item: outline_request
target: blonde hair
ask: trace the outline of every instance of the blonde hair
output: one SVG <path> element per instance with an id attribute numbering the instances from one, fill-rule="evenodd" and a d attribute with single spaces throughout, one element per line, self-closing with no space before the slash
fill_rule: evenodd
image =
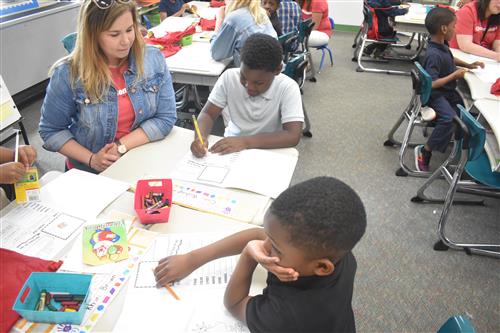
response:
<path id="1" fill-rule="evenodd" d="M 128 11 L 132 14 L 133 26 L 135 35 L 135 39 L 130 51 L 134 57 L 137 70 L 137 79 L 143 76 L 144 72 L 144 42 L 138 26 L 138 19 L 136 9 L 136 4 L 132 0 L 126 3 L 122 3 L 115 0 L 109 8 L 105 9 L 101 9 L 95 5 L 92 0 L 85 0 L 82 4 L 79 15 L 77 37 L 74 50 L 67 56 L 57 61 L 51 69 L 51 73 L 58 66 L 68 61 L 70 65 L 71 81 L 73 87 L 78 79 L 81 83 L 87 96 L 93 101 L 102 100 L 104 95 L 108 90 L 112 82 L 111 75 L 105 56 L 98 42 L 100 34 L 110 28 L 116 19 Z"/>
<path id="2" fill-rule="evenodd" d="M 226 15 L 233 11 L 242 8 L 247 7 L 254 20 L 256 24 L 260 25 L 269 22 L 269 19 L 265 9 L 262 8 L 260 0 L 232 0 L 226 9 Z"/>

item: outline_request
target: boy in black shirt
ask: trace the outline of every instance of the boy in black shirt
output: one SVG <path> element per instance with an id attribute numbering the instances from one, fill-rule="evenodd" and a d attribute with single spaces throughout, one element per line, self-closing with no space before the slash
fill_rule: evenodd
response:
<path id="1" fill-rule="evenodd" d="M 159 286 L 181 279 L 206 262 L 225 256 L 241 253 L 239 261 L 227 287 L 224 299 L 225 306 L 235 317 L 245 322 L 252 332 L 355 332 L 354 316 L 351 304 L 356 262 L 351 250 L 364 234 L 366 226 L 366 214 L 361 200 L 351 188 L 342 182 L 330 177 L 318 177 L 296 185 L 286 190 L 273 202 L 264 219 L 264 229 L 259 228 L 242 231 L 212 244 L 184 255 L 163 258 L 154 272 Z M 253 273 L 258 262 L 268 270 L 267 286 L 262 294 L 252 297 L 248 295 Z"/>
<path id="2" fill-rule="evenodd" d="M 457 113 L 457 104 L 463 105 L 463 101 L 456 90 L 457 85 L 456 81 L 464 76 L 466 69 L 457 69 L 456 65 L 471 69 L 479 67 L 484 68 L 484 63 L 480 62 L 475 62 L 471 64 L 466 63 L 458 59 L 454 58 L 448 46 L 448 41 L 453 38 L 455 32 L 456 16 L 452 11 L 446 8 L 435 7 L 427 15 L 425 21 L 425 25 L 430 35 L 424 64 L 424 68 L 432 78 L 432 90 L 428 105 L 434 109 L 437 114 L 436 123 L 435 127 L 426 144 L 415 147 L 415 161 L 417 170 L 425 172 L 429 172 L 429 165 L 433 150 L 444 152 L 449 143 L 454 130 L 453 122 L 453 118 Z"/>

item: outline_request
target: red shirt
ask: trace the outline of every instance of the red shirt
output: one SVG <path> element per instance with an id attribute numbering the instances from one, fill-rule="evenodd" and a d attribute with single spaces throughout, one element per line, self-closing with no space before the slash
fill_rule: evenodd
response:
<path id="1" fill-rule="evenodd" d="M 457 18 L 456 29 L 456 35 L 467 35 L 472 36 L 472 40 L 474 44 L 477 44 L 491 50 L 493 49 L 493 44 L 495 40 L 500 40 L 500 30 L 498 26 L 490 26 L 484 38 L 482 37 L 487 26 L 487 20 L 480 21 L 477 11 L 477 1 L 473 1 L 465 5 L 459 10 L 456 13 Z M 459 48 L 455 37 L 450 42 L 450 47 L 455 48 Z"/>
<path id="2" fill-rule="evenodd" d="M 114 87 L 117 91 L 118 105 L 118 117 L 117 124 L 116 139 L 119 139 L 124 136 L 130 132 L 135 119 L 135 115 L 132 103 L 129 97 L 125 81 L 123 74 L 128 68 L 128 63 L 126 63 L 121 66 L 116 68 L 109 67 Z"/>
<path id="3" fill-rule="evenodd" d="M 332 28 L 329 19 L 329 13 L 328 4 L 326 0 L 311 0 L 310 5 L 310 10 L 307 10 L 307 5 L 308 7 L 307 1 L 304 1 L 302 9 L 302 19 L 304 20 L 308 19 L 312 17 L 312 13 L 321 13 L 322 15 L 319 25 L 316 30 L 323 32 L 330 36 L 332 35 Z"/>

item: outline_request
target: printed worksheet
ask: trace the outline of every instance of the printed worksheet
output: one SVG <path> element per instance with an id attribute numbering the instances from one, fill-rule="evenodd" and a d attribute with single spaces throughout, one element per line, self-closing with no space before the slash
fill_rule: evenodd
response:
<path id="1" fill-rule="evenodd" d="M 169 234 L 158 236 L 149 254 L 139 263 L 134 284 L 134 288 L 156 288 L 156 283 L 153 271 L 157 266 L 159 261 L 163 258 L 171 255 L 184 254 L 192 250 L 209 244 L 224 237 L 224 235 L 214 234 Z M 236 265 L 237 261 L 237 256 L 233 256 L 215 260 L 204 265 L 194 271 L 184 279 L 173 284 L 174 287 L 195 287 L 202 289 L 225 288 Z"/>
<path id="2" fill-rule="evenodd" d="M 17 206 L 1 218 L 2 222 L 0 225 L 0 246 L 23 254 L 49 260 L 54 259 L 80 232 L 85 220 L 71 216 L 49 207 L 40 202 L 29 202 Z"/>
<path id="3" fill-rule="evenodd" d="M 209 153 L 204 158 L 197 158 L 189 151 L 177 165 L 171 175 L 171 178 L 226 188 L 237 188 L 275 198 L 289 186 L 297 161 L 297 156 L 293 154 L 282 153 L 259 149 L 249 149 L 234 153 L 222 155 Z"/>
<path id="4" fill-rule="evenodd" d="M 246 325 L 240 321 L 236 319 L 226 310 L 221 302 L 214 302 L 208 303 L 202 304 L 198 304 L 193 312 L 193 315 L 190 321 L 186 332 L 195 333 L 215 332 L 220 333 L 241 333 L 250 332 Z"/>

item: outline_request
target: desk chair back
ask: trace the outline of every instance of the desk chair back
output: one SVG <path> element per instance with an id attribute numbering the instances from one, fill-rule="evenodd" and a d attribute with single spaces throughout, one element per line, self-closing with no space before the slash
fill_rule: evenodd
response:
<path id="1" fill-rule="evenodd" d="M 464 316 L 458 315 L 460 316 L 454 316 L 449 318 L 441 327 L 438 331 L 437 333 L 475 333 L 475 330 L 473 326 L 469 320 Z"/>
<path id="2" fill-rule="evenodd" d="M 291 56 L 292 54 L 297 48 L 299 40 L 299 36 L 297 31 L 293 31 L 286 34 L 279 36 L 279 38 L 278 39 L 282 47 L 283 51 L 283 62 L 286 64 Z"/>
<path id="3" fill-rule="evenodd" d="M 70 33 L 61 39 L 61 41 L 64 47 L 68 53 L 71 53 L 75 47 L 77 35 L 77 32 L 72 32 L 74 33 Z"/>
<path id="4" fill-rule="evenodd" d="M 417 87 L 417 93 L 418 93 L 420 97 L 421 105 L 423 106 L 427 105 L 428 102 L 431 94 L 432 88 L 432 80 L 431 76 L 430 76 L 419 62 L 414 63 L 418 72 L 419 81 L 419 85 Z"/>

